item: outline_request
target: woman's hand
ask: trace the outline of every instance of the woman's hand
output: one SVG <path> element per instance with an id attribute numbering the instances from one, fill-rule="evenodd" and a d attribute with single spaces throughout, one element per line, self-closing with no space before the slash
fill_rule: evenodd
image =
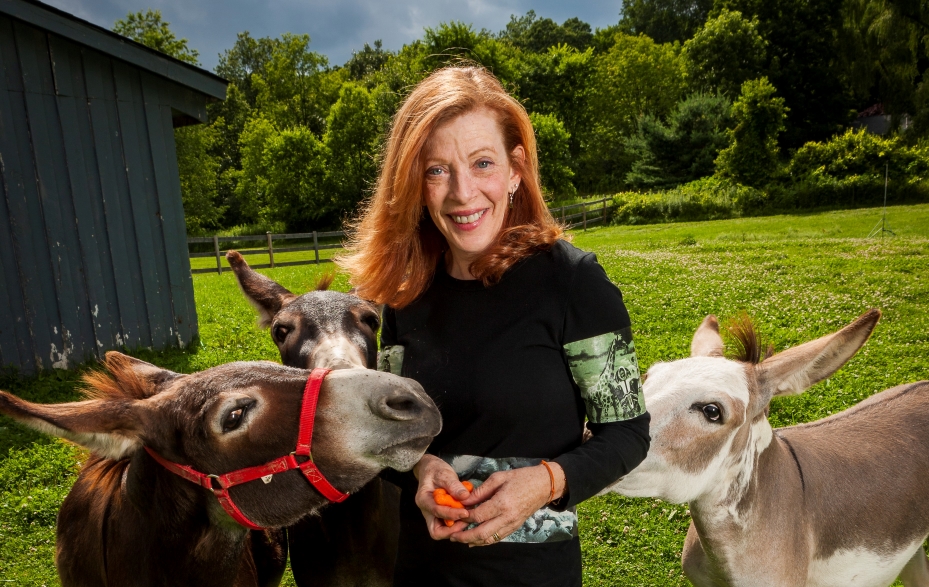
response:
<path id="1" fill-rule="evenodd" d="M 431 537 L 436 540 L 447 539 L 453 534 L 466 528 L 469 523 L 461 521 L 468 515 L 468 510 L 439 505 L 435 501 L 433 493 L 436 488 L 442 487 L 453 497 L 460 502 L 470 497 L 471 493 L 462 485 L 453 469 L 444 460 L 426 453 L 412 470 L 419 482 L 415 498 L 415 502 L 423 514 Z M 455 520 L 454 526 L 446 526 L 443 520 Z"/>
<path id="2" fill-rule="evenodd" d="M 487 480 L 473 491 L 469 497 L 461 501 L 468 511 L 469 516 L 464 518 L 464 522 L 480 524 L 475 529 L 454 532 L 449 540 L 476 546 L 484 546 L 493 544 L 515 531 L 536 511 L 548 503 L 551 495 L 551 478 L 545 466 L 541 465 L 493 473 Z M 549 463 L 555 480 L 555 498 L 559 498 L 565 492 L 565 474 L 558 463 Z M 450 529 L 455 530 L 458 523 Z"/>

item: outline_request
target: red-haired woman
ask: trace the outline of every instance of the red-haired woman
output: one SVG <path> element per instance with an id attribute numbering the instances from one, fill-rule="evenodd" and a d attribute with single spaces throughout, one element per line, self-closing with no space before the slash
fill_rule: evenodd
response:
<path id="1" fill-rule="evenodd" d="M 475 67 L 451 67 L 434 72 L 414 89 L 394 118 L 374 196 L 355 227 L 348 254 L 340 260 L 359 296 L 385 304 L 379 367 L 419 381 L 443 412 L 443 430 L 410 475 L 397 476 L 402 487 L 400 541 L 394 585 L 581 585 L 581 558 L 575 507 L 642 462 L 649 447 L 648 423 L 628 317 L 619 289 L 611 283 L 594 256 L 570 245 L 549 213 L 540 190 L 535 138 L 527 113 L 488 71 Z M 443 487 L 464 509 L 435 504 L 433 491 Z M 585 415 L 594 438 L 582 444 Z M 471 493 L 460 483 L 466 479 L 475 485 Z"/>

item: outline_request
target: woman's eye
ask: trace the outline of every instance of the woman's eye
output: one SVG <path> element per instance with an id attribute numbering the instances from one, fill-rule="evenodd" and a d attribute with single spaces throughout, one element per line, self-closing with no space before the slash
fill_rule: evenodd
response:
<path id="1" fill-rule="evenodd" d="M 489 168 L 492 164 L 492 161 L 486 160 L 482 160 L 477 162 L 477 167 L 480 169 L 485 169 Z"/>
<path id="2" fill-rule="evenodd" d="M 434 176 L 442 175 L 441 174 L 443 170 L 440 168 L 435 167 L 437 168 L 431 168 L 427 170 L 427 175 Z"/>
<path id="3" fill-rule="evenodd" d="M 223 432 L 228 432 L 237 429 L 241 423 L 248 406 L 238 408 L 228 413 L 223 423 Z"/>

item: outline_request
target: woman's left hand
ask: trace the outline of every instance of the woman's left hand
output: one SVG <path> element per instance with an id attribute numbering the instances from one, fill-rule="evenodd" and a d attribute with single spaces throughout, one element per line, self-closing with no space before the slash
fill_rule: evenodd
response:
<path id="1" fill-rule="evenodd" d="M 479 524 L 476 528 L 455 533 L 450 536 L 450 541 L 464 543 L 470 546 L 485 546 L 493 544 L 515 531 L 537 510 L 548 503 L 551 495 L 551 478 L 545 466 L 540 465 L 493 473 L 485 482 L 475 489 L 467 499 L 461 502 L 469 511 L 470 516 L 462 520 L 466 522 Z M 564 493 L 564 472 L 557 463 L 548 463 L 552 468 L 556 484 L 555 499 Z"/>

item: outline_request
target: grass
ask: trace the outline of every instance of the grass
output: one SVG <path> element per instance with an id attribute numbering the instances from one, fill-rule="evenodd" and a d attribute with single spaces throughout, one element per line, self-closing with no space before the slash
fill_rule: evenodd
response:
<path id="1" fill-rule="evenodd" d="M 846 408 L 876 392 L 901 383 L 929 378 L 929 204 L 888 208 L 888 223 L 898 236 L 882 239 L 863 239 L 881 217 L 878 209 L 663 225 L 595 228 L 575 235 L 574 244 L 596 253 L 610 278 L 621 287 L 633 321 L 641 365 L 687 356 L 692 332 L 707 313 L 725 318 L 744 310 L 754 316 L 761 332 L 780 350 L 839 329 L 869 307 L 879 307 L 885 314 L 866 347 L 833 377 L 800 396 L 773 401 L 770 418 L 775 427 L 815 420 Z M 0 578 L 22 585 L 58 585 L 53 565 L 55 512 L 74 479 L 82 451 L 0 418 L 0 506 Z M 687 506 L 607 496 L 591 499 L 580 507 L 585 586 L 630 585 L 687 585 L 680 568 L 680 553 L 689 520 Z M 253 311 L 240 295 L 231 273 L 194 275 L 200 326 L 200 342 L 188 351 L 140 352 L 136 355 L 178 371 L 189 372 L 232 360 L 277 359 L 277 352 L 266 333 L 255 329 Z M 64 401 L 75 398 L 76 373 L 48 372 L 27 380 L 0 373 L 0 387 L 34 401 Z M 331 264 L 262 270 L 295 292 L 308 290 Z M 338 275 L 334 287 L 347 290 L 346 277 Z"/>

